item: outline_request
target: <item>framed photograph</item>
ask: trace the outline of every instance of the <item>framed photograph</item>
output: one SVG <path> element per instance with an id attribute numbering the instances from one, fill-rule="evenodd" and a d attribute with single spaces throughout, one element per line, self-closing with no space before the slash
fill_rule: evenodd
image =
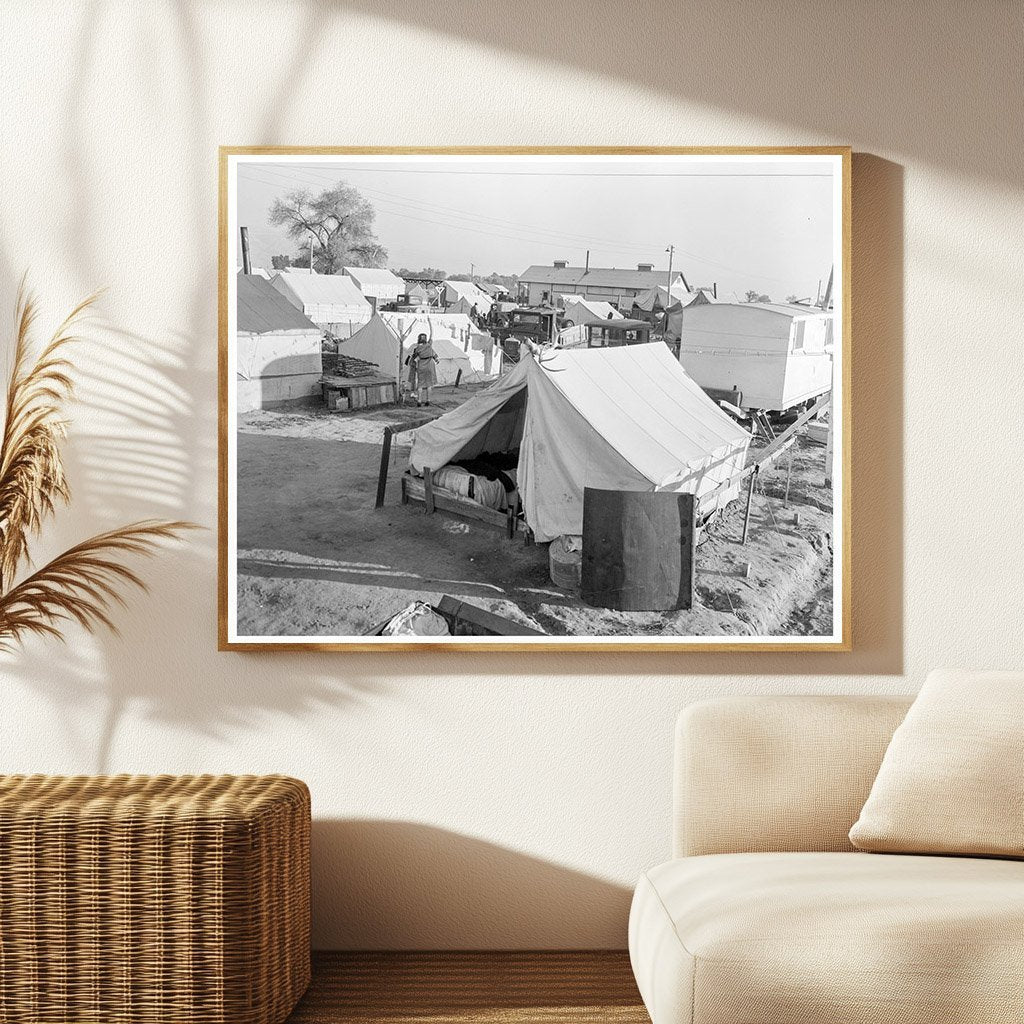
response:
<path id="1" fill-rule="evenodd" d="M 219 641 L 221 649 L 764 651 L 850 651 L 850 150 L 846 148 L 301 149 L 228 147 L 220 156 L 219 272 L 220 550 Z"/>

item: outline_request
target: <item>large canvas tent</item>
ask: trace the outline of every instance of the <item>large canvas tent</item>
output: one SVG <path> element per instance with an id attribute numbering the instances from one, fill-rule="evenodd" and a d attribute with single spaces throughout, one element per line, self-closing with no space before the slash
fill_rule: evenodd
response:
<path id="1" fill-rule="evenodd" d="M 338 343 L 339 354 L 355 357 L 376 364 L 384 376 L 397 377 L 400 371 L 399 356 L 399 336 L 379 314 L 374 314 L 367 324 L 349 338 Z M 476 379 L 477 375 L 468 354 L 447 338 L 434 336 L 432 344 L 439 361 L 436 365 L 437 384 L 442 385 L 454 384 L 457 380 L 468 381 Z M 417 333 L 409 333 L 402 338 L 401 375 L 406 376 L 405 359 L 415 345 Z"/>
<path id="2" fill-rule="evenodd" d="M 763 303 L 716 303 L 704 305 L 693 305 L 669 314 L 667 336 L 680 341 L 679 359 L 686 372 L 704 388 L 742 393 L 740 404 L 746 408 L 783 411 L 827 393 L 832 388 L 832 340 L 834 315 L 806 306 Z"/>
<path id="3" fill-rule="evenodd" d="M 389 270 L 379 268 L 347 267 L 343 268 L 343 275 L 351 278 L 365 298 L 374 300 L 378 308 L 385 303 L 394 303 L 404 291 L 405 285 L 403 280 Z"/>
<path id="4" fill-rule="evenodd" d="M 322 373 L 321 330 L 260 276 L 239 274 L 237 278 L 236 355 L 236 398 L 238 411 L 243 412 L 258 408 L 270 408 L 309 400 L 319 394 L 319 380 Z"/>
<path id="5" fill-rule="evenodd" d="M 468 357 L 476 374 L 486 376 L 492 372 L 493 340 L 489 334 L 485 334 L 476 327 L 468 314 L 449 311 L 431 311 L 425 312 L 399 311 L 386 311 L 381 314 L 383 320 L 396 334 L 414 342 L 419 333 L 425 333 L 436 343 L 440 338 L 449 341 Z"/>
<path id="6" fill-rule="evenodd" d="M 663 285 L 656 286 L 636 297 L 634 304 L 642 310 L 649 312 L 669 310 L 669 311 L 694 304 L 701 304 L 713 301 L 709 294 L 703 288 L 690 291 L 680 282 L 669 289 Z"/>
<path id="7" fill-rule="evenodd" d="M 492 297 L 482 290 L 474 282 L 446 280 L 443 286 L 443 300 L 447 310 L 469 314 L 475 305 L 480 316 L 486 314 L 494 301 Z"/>
<path id="8" fill-rule="evenodd" d="M 564 317 L 566 321 L 576 325 L 598 324 L 610 319 L 614 320 L 623 319 L 622 314 L 609 303 L 597 300 L 588 300 L 575 296 L 566 296 L 564 306 Z"/>
<path id="9" fill-rule="evenodd" d="M 687 376 L 663 343 L 620 348 L 546 352 L 537 359 L 527 353 L 509 373 L 456 409 L 415 431 L 410 457 L 410 471 L 437 470 L 454 460 L 519 450 L 518 485 L 527 521 L 539 542 L 582 533 L 584 486 L 624 490 L 663 490 L 698 494 L 703 512 L 724 504 L 737 494 L 737 486 L 720 488 L 743 469 L 750 437 Z"/>
<path id="10" fill-rule="evenodd" d="M 269 282 L 313 322 L 337 335 L 346 336 L 351 333 L 352 329 L 367 322 L 372 312 L 370 304 L 360 291 L 351 278 L 341 275 L 326 275 L 290 271 L 277 273 Z"/>

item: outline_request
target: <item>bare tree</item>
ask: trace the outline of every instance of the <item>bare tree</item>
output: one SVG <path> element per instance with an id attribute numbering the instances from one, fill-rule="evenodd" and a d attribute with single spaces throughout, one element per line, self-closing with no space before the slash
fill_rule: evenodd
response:
<path id="1" fill-rule="evenodd" d="M 309 266 L 308 246 L 310 234 L 313 238 L 313 269 L 326 274 L 337 273 L 344 266 L 385 267 L 387 259 L 387 250 L 381 246 L 373 232 L 374 208 L 355 188 L 342 181 L 335 186 L 316 195 L 307 189 L 296 190 L 274 201 L 268 218 L 272 224 L 284 226 L 289 237 L 297 243 L 297 254 L 292 266 Z"/>

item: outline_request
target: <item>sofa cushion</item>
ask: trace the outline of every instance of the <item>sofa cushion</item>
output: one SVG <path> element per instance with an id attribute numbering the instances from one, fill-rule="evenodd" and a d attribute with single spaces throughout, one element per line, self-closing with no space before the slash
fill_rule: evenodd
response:
<path id="1" fill-rule="evenodd" d="M 636 889 L 630 919 L 630 956 L 640 991 L 654 1024 L 931 1024 L 937 1021 L 977 1024 L 1024 1020 L 1024 863 L 1015 861 L 835 853 L 770 853 L 698 856 L 671 861 L 646 873 Z"/>
<path id="2" fill-rule="evenodd" d="M 867 801 L 850 832 L 851 842 L 860 849 L 877 852 L 926 853 L 1024 857 L 1024 750 L 1024 673 L 944 671 L 930 673 L 917 699 L 892 738 Z"/>

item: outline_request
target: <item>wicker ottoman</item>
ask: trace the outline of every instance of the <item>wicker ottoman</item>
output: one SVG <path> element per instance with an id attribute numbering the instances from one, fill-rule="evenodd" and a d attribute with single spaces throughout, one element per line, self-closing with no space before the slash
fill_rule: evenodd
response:
<path id="1" fill-rule="evenodd" d="M 310 981 L 310 800 L 305 784 L 283 776 L 80 777 L 0 776 L 0 1021 L 11 1024 L 277 1024 L 285 1020 Z"/>

